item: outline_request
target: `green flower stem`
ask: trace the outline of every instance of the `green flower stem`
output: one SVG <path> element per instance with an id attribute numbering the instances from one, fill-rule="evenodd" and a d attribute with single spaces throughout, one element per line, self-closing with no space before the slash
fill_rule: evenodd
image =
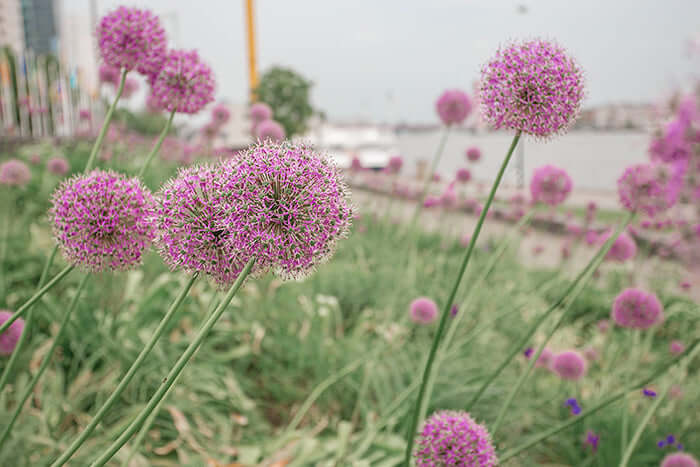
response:
<path id="1" fill-rule="evenodd" d="M 255 261 L 252 257 L 246 264 L 236 280 L 225 296 L 222 302 L 202 326 L 193 340 L 164 379 L 159 388 L 149 401 L 147 405 L 109 448 L 93 463 L 91 467 L 100 467 L 106 464 L 140 427 L 145 420 L 155 408 L 175 381 L 199 346 L 228 306 L 250 272 Z"/>
<path id="2" fill-rule="evenodd" d="M 513 348 L 503 361 L 482 385 L 467 405 L 465 410 L 469 411 L 480 398 L 490 385 L 513 359 L 525 347 L 541 324 L 557 309 L 562 305 L 566 299 L 576 288 L 588 273 L 592 273 L 610 248 L 619 234 L 633 219 L 633 215 L 630 215 L 625 223 L 618 230 L 614 235 L 610 237 L 596 254 L 574 280 L 548 309 L 536 319 L 527 331 Z M 535 355 L 531 357 L 525 376 L 525 378 L 539 357 L 544 346 L 541 345 Z"/>
<path id="3" fill-rule="evenodd" d="M 89 172 L 94 166 L 97 154 L 98 153 L 108 129 L 118 102 L 122 94 L 124 87 L 128 70 L 124 69 L 122 73 L 116 96 L 115 97 L 106 114 L 102 127 L 93 147 L 85 167 L 84 172 L 85 173 Z"/>
<path id="4" fill-rule="evenodd" d="M 81 281 L 75 294 L 61 322 L 60 326 L 48 351 L 37 372 L 34 376 L 22 395 L 10 419 L 0 437 L 0 449 L 7 439 L 12 429 L 28 398 L 49 364 L 55 350 L 61 339 L 73 312 L 76 308 L 79 299 L 90 275 L 85 275 Z"/>
<path id="5" fill-rule="evenodd" d="M 91 434 L 133 378 L 142 363 L 149 354 L 167 327 L 182 303 L 186 297 L 197 278 L 199 274 L 195 273 L 188 281 L 168 310 L 148 342 L 141 351 L 124 376 L 117 387 L 103 404 L 88 425 L 63 453 L 58 459 L 51 464 L 52 467 L 57 467 L 66 463 Z"/>
<path id="6" fill-rule="evenodd" d="M 6 287 L 5 280 L 5 260 L 9 242 L 11 229 L 10 228 L 10 224 L 12 220 L 12 208 L 14 201 L 10 196 L 6 196 L 7 201 L 6 207 L 3 211 L 4 216 L 3 217 L 2 235 L 0 238 L 0 295 L 4 296 Z M 4 192 L 2 197 L 5 197 Z"/>
<path id="7" fill-rule="evenodd" d="M 450 315 L 450 311 L 463 276 L 485 220 L 487 214 L 514 150 L 518 143 L 521 133 L 517 132 L 499 170 L 472 235 L 448 299 L 443 303 L 443 309 L 439 325 L 434 337 L 423 374 L 421 384 L 412 414 L 407 435 L 407 441 L 403 465 L 408 466 L 410 462 L 415 435 L 419 421 L 420 411 L 426 392 L 427 383 L 431 376 L 432 368 L 440 341 Z"/>
<path id="8" fill-rule="evenodd" d="M 588 409 L 560 424 L 532 437 L 520 446 L 508 451 L 498 458 L 502 465 L 508 460 L 516 456 L 527 449 L 575 424 L 624 397 L 629 392 L 640 389 L 663 374 L 675 364 L 690 354 L 696 346 L 700 343 L 700 339 L 696 339 L 683 353 L 663 363 L 648 376 L 626 387 L 617 393 L 605 399 L 594 406 Z"/>
<path id="9" fill-rule="evenodd" d="M 570 295 L 566 299 L 566 303 L 563 307 L 560 317 L 548 333 L 543 342 L 541 342 L 536 351 L 530 358 L 526 369 L 520 376 L 515 386 L 514 385 L 500 409 L 495 422 L 491 428 L 491 435 L 495 436 L 504 418 L 506 411 L 528 377 L 541 354 L 544 348 L 563 321 L 575 300 L 580 293 L 585 287 L 595 271 L 597 270 L 606 255 L 619 235 L 630 224 L 634 214 L 630 214 L 624 222 L 619 226 L 614 234 L 607 240 L 593 260 L 586 268 L 584 274 L 578 282 Z"/>
<path id="10" fill-rule="evenodd" d="M 145 159 L 143 164 L 137 175 L 139 178 L 142 177 L 150 165 L 153 159 L 158 152 L 161 146 L 171 127 L 173 119 L 175 114 L 175 109 L 170 114 L 169 118 L 158 139 L 154 145 L 151 151 Z"/>

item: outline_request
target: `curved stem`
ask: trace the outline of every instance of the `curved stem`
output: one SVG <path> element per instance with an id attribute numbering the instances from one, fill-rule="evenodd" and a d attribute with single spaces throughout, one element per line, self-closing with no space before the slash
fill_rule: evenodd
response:
<path id="1" fill-rule="evenodd" d="M 175 109 L 170 114 L 169 118 L 165 126 L 161 132 L 159 137 L 151 151 L 146 158 L 142 166 L 137 175 L 139 178 L 143 176 L 145 172 L 150 165 L 153 159 L 158 152 L 161 146 L 171 127 L 173 119 L 175 114 Z"/>
<path id="2" fill-rule="evenodd" d="M 158 404 L 170 387 L 174 384 L 175 380 L 182 371 L 211 329 L 223 313 L 249 273 L 256 259 L 251 257 L 226 295 L 222 302 L 202 326 L 192 342 L 187 348 L 164 379 L 159 388 L 149 401 L 147 405 L 109 448 L 95 461 L 90 465 L 94 467 L 100 467 L 106 464 L 137 430 Z"/>
<path id="3" fill-rule="evenodd" d="M 643 419 L 638 427 L 625 451 L 619 466 L 622 467 L 626 467 L 628 464 L 632 454 L 644 430 L 650 421 L 652 417 L 663 401 L 668 391 L 669 386 L 666 387 L 658 397 L 657 397 L 649 408 Z M 626 410 L 628 404 L 624 404 Z"/>
<path id="4" fill-rule="evenodd" d="M 111 121 L 117 104 L 122 94 L 124 87 L 128 70 L 124 69 L 122 73 L 116 96 L 109 108 L 99 134 L 94 144 L 84 170 L 85 173 L 89 172 L 94 167 L 96 156 L 101 146 Z"/>
<path id="5" fill-rule="evenodd" d="M 8 437 L 18 417 L 22 410 L 25 403 L 31 394 L 34 388 L 48 366 L 55 350 L 61 339 L 73 312 L 76 309 L 78 301 L 90 275 L 85 275 L 81 281 L 75 294 L 61 322 L 60 326 L 48 351 L 37 372 L 34 376 L 22 395 L 10 419 L 0 437 L 0 449 Z"/>
<path id="6" fill-rule="evenodd" d="M 58 459 L 51 464 L 51 467 L 57 467 L 65 464 L 91 434 L 106 414 L 116 401 L 132 379 L 144 360 L 149 354 L 167 327 L 182 303 L 186 297 L 197 278 L 198 274 L 195 273 L 188 281 L 168 310 L 151 337 L 147 343 L 122 379 L 117 387 L 103 404 L 88 425 L 63 453 Z"/>
<path id="7" fill-rule="evenodd" d="M 419 421 L 420 411 L 425 396 L 427 384 L 431 376 L 431 372 L 437 349 L 448 319 L 453 302 L 477 240 L 494 197 L 516 146 L 522 133 L 517 132 L 503 161 L 497 175 L 476 225 L 451 291 L 449 297 L 443 305 L 443 309 L 438 328 L 434 337 L 423 374 L 419 392 L 413 411 L 407 435 L 407 441 L 403 465 L 408 466 L 410 462 L 415 435 Z"/>

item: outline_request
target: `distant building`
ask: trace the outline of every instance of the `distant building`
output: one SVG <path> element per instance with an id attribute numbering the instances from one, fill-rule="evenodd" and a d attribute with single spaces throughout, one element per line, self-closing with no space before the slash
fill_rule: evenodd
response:
<path id="1" fill-rule="evenodd" d="M 57 53 L 57 24 L 54 6 L 54 0 L 21 0 L 21 8 L 23 20 L 24 38 L 26 48 L 32 51 L 37 55 L 42 54 Z"/>
<path id="2" fill-rule="evenodd" d="M 24 49 L 24 33 L 22 16 L 22 12 L 19 0 L 0 0 L 0 46 L 10 46 L 16 54 L 20 54 Z"/>
<path id="3" fill-rule="evenodd" d="M 67 70 L 76 72 L 79 85 L 92 94 L 96 94 L 98 89 L 98 70 L 96 56 L 97 47 L 94 30 L 89 15 L 70 11 L 63 11 L 60 17 L 60 37 L 58 54 L 62 63 Z"/>
<path id="4" fill-rule="evenodd" d="M 653 104 L 635 103 L 615 103 L 584 109 L 576 123 L 576 128 L 588 128 L 602 130 L 647 130 L 653 125 L 655 114 Z"/>

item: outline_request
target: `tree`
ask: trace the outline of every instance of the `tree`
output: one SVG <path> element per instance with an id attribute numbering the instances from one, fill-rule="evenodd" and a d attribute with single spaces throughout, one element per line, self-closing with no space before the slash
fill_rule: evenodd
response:
<path id="1" fill-rule="evenodd" d="M 258 99 L 270 106 L 273 112 L 273 118 L 284 127 L 287 137 L 302 133 L 307 129 L 307 122 L 313 113 L 313 109 L 310 103 L 310 90 L 313 83 L 291 69 L 279 67 L 272 67 L 262 75 L 258 86 L 255 91 Z"/>

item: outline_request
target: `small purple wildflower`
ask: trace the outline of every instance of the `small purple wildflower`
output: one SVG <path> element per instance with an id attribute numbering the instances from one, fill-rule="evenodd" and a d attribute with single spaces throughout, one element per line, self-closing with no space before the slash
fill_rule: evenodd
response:
<path id="1" fill-rule="evenodd" d="M 570 407 L 571 413 L 573 415 L 578 415 L 581 413 L 581 409 L 576 398 L 568 398 L 564 404 L 564 406 L 566 406 Z"/>
<path id="2" fill-rule="evenodd" d="M 433 414 L 425 422 L 417 437 L 414 455 L 417 467 L 458 466 L 481 467 L 492 467 L 497 465 L 497 456 L 490 435 L 485 427 L 475 422 L 467 412 L 447 411 L 441 411 Z"/>
<path id="3" fill-rule="evenodd" d="M 682 451 L 683 449 L 683 445 L 680 443 L 679 442 L 676 446 L 677 450 Z"/>
<path id="4" fill-rule="evenodd" d="M 175 111 L 180 113 L 195 114 L 208 104 L 213 101 L 214 97 L 215 82 L 211 68 L 206 63 L 202 62 L 196 51 L 173 50 L 168 53 L 161 69 L 154 77 L 152 84 L 152 94 L 161 108 L 170 112 Z"/>
<path id="5" fill-rule="evenodd" d="M 467 94 L 459 90 L 446 90 L 439 98 L 436 103 L 436 109 L 440 118 L 445 125 L 461 124 L 468 116 L 472 109 L 472 104 Z"/>
<path id="6" fill-rule="evenodd" d="M 0 165 L 0 185 L 23 187 L 31 180 L 31 170 L 25 163 L 17 159 L 10 159 Z"/>
<path id="7" fill-rule="evenodd" d="M 552 370 L 561 378 L 567 380 L 579 380 L 586 372 L 586 361 L 577 351 L 565 351 L 555 356 L 552 362 Z"/>
<path id="8" fill-rule="evenodd" d="M 597 451 L 600 438 L 601 437 L 594 432 L 590 430 L 587 433 L 587 435 L 585 443 L 591 446 L 591 448 L 594 453 Z"/>
<path id="9" fill-rule="evenodd" d="M 660 467 L 700 467 L 700 463 L 691 455 L 686 453 L 674 453 L 666 456 L 662 461 Z"/>
<path id="10" fill-rule="evenodd" d="M 523 353 L 524 355 L 527 359 L 531 358 L 532 354 L 534 353 L 534 349 L 532 347 L 528 347 Z"/>
<path id="11" fill-rule="evenodd" d="M 62 176 L 66 174 L 70 169 L 68 161 L 64 157 L 60 157 L 56 156 L 58 157 L 53 157 L 47 161 L 47 170 L 51 173 L 55 175 Z"/>
<path id="12" fill-rule="evenodd" d="M 664 440 L 661 440 L 657 442 L 657 447 L 659 448 L 663 448 L 666 444 Z"/>
<path id="13" fill-rule="evenodd" d="M 432 323 L 438 317 L 438 307 L 434 301 L 426 297 L 419 297 L 411 302 L 409 306 L 409 313 L 412 321 L 418 324 L 422 324 L 424 325 Z"/>
<path id="14" fill-rule="evenodd" d="M 671 445 L 675 443 L 675 436 L 671 434 L 667 436 L 666 441 L 667 443 Z"/>
<path id="15" fill-rule="evenodd" d="M 619 326 L 636 329 L 647 329 L 663 321 L 664 319 L 663 307 L 655 295 L 639 289 L 629 288 L 623 291 L 616 297 L 612 307 L 612 318 Z"/>
<path id="16" fill-rule="evenodd" d="M 274 143 L 278 143 L 283 141 L 285 137 L 285 131 L 283 127 L 277 122 L 273 120 L 265 120 L 257 125 L 256 130 L 256 135 L 259 141 L 270 141 Z"/>
<path id="17" fill-rule="evenodd" d="M 643 395 L 647 397 L 653 398 L 656 397 L 657 393 L 653 390 L 652 389 L 644 388 L 642 391 Z"/>
<path id="18" fill-rule="evenodd" d="M 572 180 L 565 170 L 556 167 L 551 165 L 546 165 L 535 170 L 530 184 L 530 188 L 533 201 L 540 202 L 553 206 L 560 204 L 567 198 L 572 189 Z"/>
<path id="19" fill-rule="evenodd" d="M 17 318 L 0 336 L 0 355 L 10 355 L 15 348 L 21 336 L 24 329 L 24 320 L 21 318 Z M 12 315 L 12 312 L 5 310 L 0 310 L 0 325 L 5 323 Z"/>
<path id="20" fill-rule="evenodd" d="M 450 314 L 452 317 L 456 317 L 458 313 L 458 308 L 457 304 L 453 304 L 450 310 Z"/>

